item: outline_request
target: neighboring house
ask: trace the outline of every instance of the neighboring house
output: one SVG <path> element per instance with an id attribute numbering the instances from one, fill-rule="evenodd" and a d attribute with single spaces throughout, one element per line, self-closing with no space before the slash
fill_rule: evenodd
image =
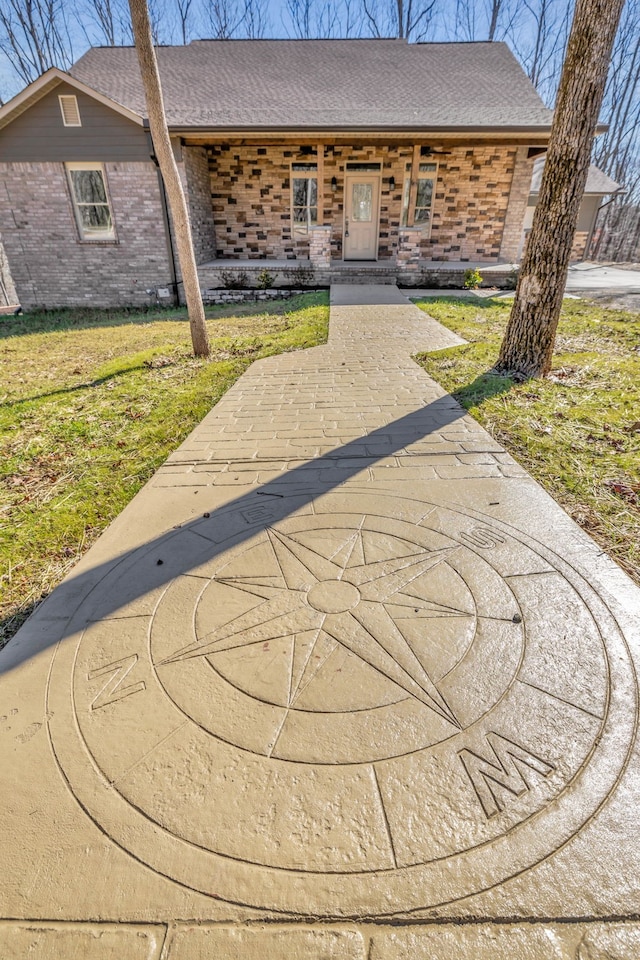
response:
<path id="1" fill-rule="evenodd" d="M 584 260 L 588 252 L 598 213 L 604 197 L 620 192 L 621 187 L 596 166 L 590 165 L 585 189 L 579 212 L 578 220 L 571 253 L 571 262 Z M 545 161 L 545 157 L 541 156 L 534 160 L 530 194 L 525 215 L 522 248 L 532 226 L 534 210 L 537 204 Z"/>
<path id="2" fill-rule="evenodd" d="M 403 40 L 381 40 L 196 41 L 184 46 L 157 49 L 168 123 L 189 203 L 196 254 L 203 284 L 211 284 L 212 268 L 251 263 L 328 279 L 350 262 L 401 277 L 425 277 L 430 267 L 464 268 L 470 264 L 510 264 L 519 254 L 534 157 L 545 150 L 552 117 L 507 46 L 501 43 L 410 44 Z M 174 259 L 164 197 L 147 128 L 145 101 L 134 48 L 93 48 L 66 73 L 53 68 L 0 109 L 0 227 L 22 305 L 143 303 L 175 283 Z"/>

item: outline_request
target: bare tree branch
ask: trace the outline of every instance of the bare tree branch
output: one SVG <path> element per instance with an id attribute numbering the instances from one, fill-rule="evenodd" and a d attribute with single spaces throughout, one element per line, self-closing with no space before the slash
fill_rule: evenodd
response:
<path id="1" fill-rule="evenodd" d="M 245 8 L 241 0 L 210 0 L 207 9 L 207 16 L 213 39 L 229 39 L 238 35 L 244 22 Z"/>
<path id="2" fill-rule="evenodd" d="M 129 13 L 126 0 L 86 0 L 82 8 L 81 25 L 83 33 L 90 44 L 100 44 L 110 46 L 128 45 L 133 42 Z"/>
<path id="3" fill-rule="evenodd" d="M 286 34 L 299 39 L 352 37 L 360 36 L 362 32 L 362 14 L 369 15 L 373 26 L 374 18 L 365 10 L 368 0 L 286 0 L 283 12 L 282 21 Z M 374 25 L 371 32 L 376 36 Z"/>
<path id="4" fill-rule="evenodd" d="M 416 42 L 424 40 L 435 31 L 435 19 L 437 0 L 361 0 L 370 35 L 375 37 L 394 36 Z"/>
<path id="5" fill-rule="evenodd" d="M 263 39 L 269 27 L 268 6 L 268 0 L 245 0 L 245 7 L 243 20 L 244 30 L 244 34 L 247 39 Z"/>
<path id="6" fill-rule="evenodd" d="M 547 103 L 553 103 L 559 78 L 570 26 L 571 14 L 571 0 L 520 0 L 520 15 L 515 21 L 508 34 L 515 53 L 540 94 Z"/>
<path id="7" fill-rule="evenodd" d="M 65 69 L 73 62 L 72 43 L 63 0 L 4 0 L 0 6 L 0 50 L 7 58 L 19 78 L 26 83 L 30 83 L 53 65 Z"/>
<path id="8" fill-rule="evenodd" d="M 178 25 L 181 41 L 183 44 L 187 44 L 191 38 L 190 33 L 190 19 L 192 4 L 192 0 L 175 0 Z"/>
<path id="9" fill-rule="evenodd" d="M 608 132 L 596 140 L 594 151 L 594 162 L 618 182 L 623 184 L 626 190 L 625 203 L 632 199 L 640 199 L 639 181 L 640 177 L 640 138 L 638 134 L 640 125 L 640 0 L 628 0 L 614 49 L 612 67 L 605 92 L 604 120 L 609 124 Z"/>

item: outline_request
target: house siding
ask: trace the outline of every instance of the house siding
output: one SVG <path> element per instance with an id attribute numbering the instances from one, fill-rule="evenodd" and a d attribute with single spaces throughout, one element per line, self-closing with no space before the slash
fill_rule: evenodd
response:
<path id="1" fill-rule="evenodd" d="M 0 166 L 0 222 L 9 263 L 20 301 L 24 307 L 140 305 L 150 303 L 146 290 L 170 284 L 169 260 L 163 227 L 161 203 L 156 170 L 153 163 L 105 163 L 105 170 L 117 237 L 116 241 L 82 242 L 79 238 L 63 163 L 7 163 Z"/>
<path id="2" fill-rule="evenodd" d="M 149 159 L 150 151 L 147 135 L 142 127 L 68 84 L 61 84 L 32 105 L 3 129 L 0 139 L 0 161 L 22 162 L 81 161 L 145 161 Z M 58 99 L 59 95 L 76 95 L 82 127 L 64 127 Z"/>
<path id="3" fill-rule="evenodd" d="M 570 262 L 583 261 L 588 254 L 588 250 L 598 211 L 603 199 L 603 195 L 585 195 L 580 206 L 576 230 L 574 234 L 570 256 Z M 530 194 L 524 222 L 521 257 L 522 257 L 531 229 L 534 213 L 538 200 L 538 194 Z"/>
<path id="4" fill-rule="evenodd" d="M 431 228 L 424 231 L 419 241 L 420 257 L 425 260 L 460 260 L 494 262 L 517 255 L 531 174 L 531 162 L 526 159 L 527 148 L 510 145 L 441 143 L 428 161 L 439 162 Z M 224 258 L 308 258 L 309 237 L 291 237 L 291 162 L 316 162 L 317 153 L 303 153 L 300 148 L 271 145 L 222 144 L 208 148 L 217 256 Z M 413 144 L 384 144 L 323 145 L 320 165 L 323 171 L 319 223 L 331 226 L 331 259 L 343 258 L 344 184 L 348 162 L 381 163 L 381 186 L 378 260 L 393 260 L 397 255 L 406 167 L 413 157 Z M 388 179 L 395 178 L 395 189 L 391 192 Z M 330 187 L 334 176 L 337 184 L 335 192 Z"/>

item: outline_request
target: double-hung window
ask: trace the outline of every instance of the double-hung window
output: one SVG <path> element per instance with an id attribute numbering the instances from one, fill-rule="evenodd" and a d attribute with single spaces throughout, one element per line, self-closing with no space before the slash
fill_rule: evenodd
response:
<path id="1" fill-rule="evenodd" d="M 292 225 L 294 234 L 306 234 L 311 226 L 318 225 L 318 212 L 317 201 L 318 197 L 317 180 L 317 163 L 293 163 L 291 176 L 292 192 Z"/>
<path id="2" fill-rule="evenodd" d="M 418 175 L 412 184 L 411 175 L 412 165 L 408 163 L 403 195 L 402 226 L 419 226 L 425 228 L 430 228 L 437 175 L 437 163 L 419 163 L 417 171 Z M 415 193 L 411 190 L 414 185 Z"/>
<path id="3" fill-rule="evenodd" d="M 417 184 L 416 199 L 414 215 L 414 224 L 430 224 L 434 196 L 437 168 L 437 164 L 433 163 L 420 163 Z"/>
<path id="4" fill-rule="evenodd" d="M 66 167 L 75 214 L 81 239 L 88 241 L 115 240 L 115 233 L 112 212 L 107 190 L 106 180 L 103 166 L 98 163 L 67 163 Z"/>

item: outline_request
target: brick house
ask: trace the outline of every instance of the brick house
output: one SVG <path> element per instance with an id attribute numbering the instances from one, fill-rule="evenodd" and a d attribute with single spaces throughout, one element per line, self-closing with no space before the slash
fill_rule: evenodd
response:
<path id="1" fill-rule="evenodd" d="M 221 271 L 234 267 L 250 279 L 267 266 L 282 284 L 292 278 L 326 282 L 347 270 L 414 283 L 436 270 L 455 271 L 478 263 L 489 269 L 514 262 L 520 249 L 534 158 L 545 150 L 552 118 L 508 48 L 502 43 L 410 44 L 402 40 L 204 41 L 157 49 L 168 123 L 187 194 L 203 287 L 221 285 Z M 22 305 L 139 304 L 175 288 L 177 271 L 166 204 L 147 127 L 144 97 L 134 48 L 91 48 L 67 73 L 52 68 L 0 110 L 0 230 Z"/>

